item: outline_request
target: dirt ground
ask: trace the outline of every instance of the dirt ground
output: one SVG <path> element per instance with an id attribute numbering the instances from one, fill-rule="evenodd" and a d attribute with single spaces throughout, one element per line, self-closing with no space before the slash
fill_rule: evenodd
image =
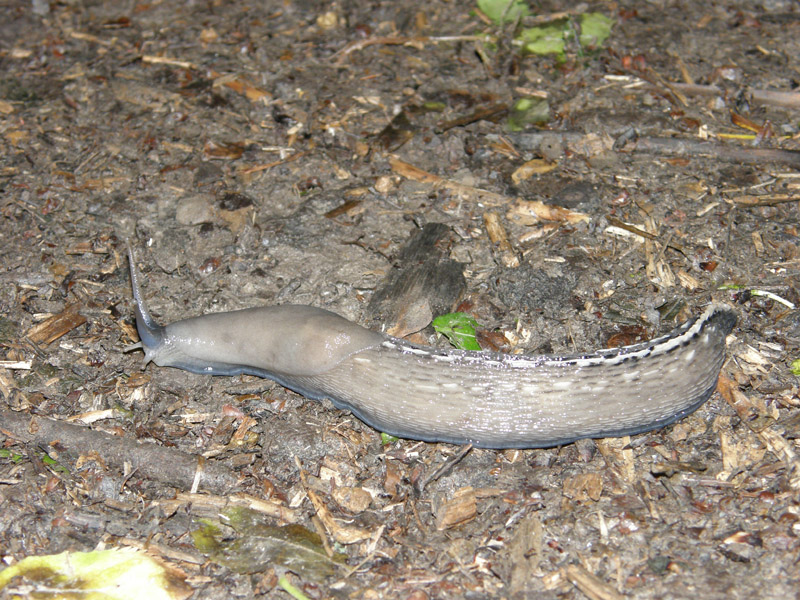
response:
<path id="1" fill-rule="evenodd" d="M 791 362 L 800 359 L 799 151 L 800 7 L 796 2 L 596 2 L 573 8 L 570 23 L 595 10 L 615 20 L 610 36 L 598 49 L 568 41 L 563 58 L 522 54 L 514 33 L 547 20 L 534 17 L 498 28 L 466 2 L 322 2 L 317 0 L 170 2 L 32 2 L 0 1 L 0 280 L 0 415 L 0 553 L 6 566 L 33 555 L 125 546 L 145 550 L 172 567 L 185 592 L 197 598 L 288 598 L 287 580 L 309 598 L 800 598 L 800 400 Z M 739 314 L 718 391 L 700 410 L 669 427 L 630 438 L 585 441 L 551 449 L 493 451 L 401 440 L 388 442 L 349 414 L 253 377 L 215 378 L 142 364 L 142 352 L 124 349 L 137 341 L 125 248 L 134 246 L 151 312 L 162 323 L 207 312 L 283 303 L 318 305 L 370 326 L 369 300 L 401 264 L 397 252 L 425 223 L 450 227 L 449 258 L 462 263 L 467 286 L 456 303 L 476 316 L 487 338 L 514 352 L 567 353 L 630 343 L 664 333 L 714 300 L 734 305 Z M 191 534 L 233 506 L 250 508 L 264 521 L 242 532 L 313 531 L 320 562 L 344 554 L 329 570 L 306 569 L 276 556 L 243 565 L 201 552 Z M 546 99 L 550 112 L 537 124 L 509 127 L 510 109 L 520 98 Z M 530 3 L 538 17 L 565 10 L 559 2 Z M 414 340 L 445 345 L 426 327 Z M 210 477 L 192 487 L 198 468 Z M 542 206 L 569 209 L 543 216 Z M 17 592 L 37 586 L 17 580 Z"/>

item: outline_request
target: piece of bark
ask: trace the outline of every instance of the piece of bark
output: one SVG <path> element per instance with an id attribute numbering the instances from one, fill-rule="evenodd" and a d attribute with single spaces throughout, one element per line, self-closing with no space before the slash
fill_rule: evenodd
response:
<path id="1" fill-rule="evenodd" d="M 397 267 L 390 272 L 375 292 L 367 309 L 368 324 L 399 337 L 418 331 L 428 325 L 433 317 L 450 312 L 463 296 L 466 286 L 461 264 L 449 258 L 449 249 L 452 243 L 452 231 L 446 225 L 439 223 L 428 223 L 410 239 L 400 251 L 395 262 Z"/>
<path id="2" fill-rule="evenodd" d="M 136 476 L 156 480 L 181 489 L 190 490 L 198 477 L 199 488 L 217 493 L 227 493 L 239 483 L 238 475 L 225 467 L 178 450 L 111 434 L 35 415 L 0 409 L 0 431 L 10 437 L 42 448 L 56 460 L 75 459 L 94 452 L 102 457 L 108 467 L 122 470 L 127 461 L 135 471 Z"/>
<path id="3" fill-rule="evenodd" d="M 74 303 L 69 305 L 59 313 L 49 318 L 33 327 L 26 333 L 26 337 L 33 343 L 47 345 L 79 326 L 86 322 L 86 318 L 82 315 L 78 313 L 79 303 Z"/>

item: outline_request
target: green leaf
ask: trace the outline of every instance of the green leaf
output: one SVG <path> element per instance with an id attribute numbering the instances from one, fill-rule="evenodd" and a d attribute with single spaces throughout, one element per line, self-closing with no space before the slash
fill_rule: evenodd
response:
<path id="1" fill-rule="evenodd" d="M 523 29 L 517 39 L 523 43 L 523 49 L 525 53 L 541 55 L 552 54 L 563 55 L 565 50 L 565 42 L 566 22 L 562 21 L 555 24 L 550 24 L 532 28 Z"/>
<path id="2" fill-rule="evenodd" d="M 525 129 L 528 124 L 541 124 L 550 121 L 550 106 L 546 98 L 526 97 L 516 101 L 510 112 L 508 119 L 509 128 L 513 131 L 520 131 Z"/>
<path id="3" fill-rule="evenodd" d="M 432 112 L 442 112 L 446 110 L 447 106 L 444 102 L 436 101 L 425 101 L 422 106 L 426 110 Z"/>
<path id="4" fill-rule="evenodd" d="M 319 581 L 334 574 L 345 563 L 346 555 L 338 553 L 332 557 L 328 556 L 318 535 L 300 525 L 294 524 L 279 527 L 270 525 L 260 513 L 246 508 L 234 507 L 221 514 L 221 522 L 210 520 L 201 520 L 203 527 L 191 533 L 196 547 L 214 561 L 239 573 L 252 573 L 261 572 L 272 566 L 281 566 L 304 578 Z M 234 530 L 234 536 L 223 531 L 223 524 Z"/>
<path id="5" fill-rule="evenodd" d="M 793 375 L 800 377 L 800 359 L 796 359 L 791 363 L 790 370 Z"/>
<path id="6" fill-rule="evenodd" d="M 21 454 L 15 453 L 9 450 L 5 449 L 0 449 L 0 458 L 10 458 L 12 462 L 17 463 L 21 462 L 23 458 Z"/>
<path id="7" fill-rule="evenodd" d="M 303 592 L 296 587 L 288 580 L 286 576 L 281 576 L 279 579 L 278 584 L 290 595 L 297 600 L 311 600 Z"/>
<path id="8" fill-rule="evenodd" d="M 69 470 L 64 466 L 60 464 L 54 459 L 47 454 L 43 454 L 41 457 L 42 463 L 50 467 L 56 472 L 64 474 L 69 474 Z"/>
<path id="9" fill-rule="evenodd" d="M 32 588 L 28 592 L 30 598 L 98 600 L 129 600 L 133 589 L 136 597 L 151 600 L 183 600 L 191 595 L 192 591 L 184 582 L 185 574 L 176 569 L 169 569 L 145 554 L 130 548 L 120 548 L 91 552 L 65 552 L 57 555 L 35 556 L 28 557 L 0 572 L 0 590 L 17 577 L 24 577 L 26 584 Z"/>
<path id="10" fill-rule="evenodd" d="M 502 25 L 503 22 L 507 22 L 514 21 L 521 16 L 528 16 L 530 12 L 526 3 L 524 0 L 477 0 L 478 8 L 497 25 Z"/>
<path id="11" fill-rule="evenodd" d="M 525 53 L 541 55 L 555 54 L 563 61 L 567 38 L 574 35 L 574 29 L 570 21 L 565 18 L 542 26 L 523 29 L 516 39 L 521 43 Z M 601 13 L 595 12 L 581 15 L 580 20 L 580 27 L 581 31 L 579 41 L 582 48 L 596 49 L 600 47 L 607 40 L 610 35 L 614 20 Z"/>
<path id="12" fill-rule="evenodd" d="M 451 344 L 455 347 L 462 350 L 471 350 L 480 351 L 481 348 L 476 339 L 476 331 L 478 324 L 476 320 L 468 314 L 459 312 L 439 316 L 431 322 L 436 332 L 448 338 Z"/>
<path id="13" fill-rule="evenodd" d="M 393 443 L 399 440 L 399 438 L 395 436 L 385 433 L 382 432 L 380 435 L 381 435 L 381 442 L 383 445 Z"/>
<path id="14" fill-rule="evenodd" d="M 582 47 L 595 48 L 600 47 L 610 35 L 611 30 L 615 21 L 601 13 L 597 12 L 582 14 L 580 40 Z"/>

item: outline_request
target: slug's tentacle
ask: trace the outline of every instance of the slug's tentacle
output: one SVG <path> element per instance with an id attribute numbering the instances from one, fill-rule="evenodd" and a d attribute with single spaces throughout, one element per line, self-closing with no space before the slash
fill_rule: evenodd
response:
<path id="1" fill-rule="evenodd" d="M 151 316 L 145 304 L 140 284 L 140 275 L 135 265 L 133 251 L 129 245 L 128 253 L 131 281 L 135 305 L 135 313 L 138 333 L 140 338 L 140 345 L 131 347 L 130 349 L 141 347 L 145 353 L 144 363 L 145 365 L 152 360 L 152 355 L 153 349 L 158 348 L 164 344 L 165 328 L 157 323 Z"/>
<path id="2" fill-rule="evenodd" d="M 725 355 L 725 339 L 737 321 L 734 311 L 725 305 L 711 305 L 701 317 L 689 321 L 671 333 L 645 343 L 582 355 L 530 357 L 487 352 L 449 351 L 423 347 L 368 330 L 329 311 L 307 306 L 283 305 L 212 314 L 179 321 L 163 327 L 155 322 L 145 307 L 133 258 L 129 253 L 138 327 L 146 362 L 214 375 L 249 374 L 269 378 L 312 399 L 328 398 L 378 430 L 412 439 L 466 443 L 493 448 L 554 446 L 587 437 L 604 437 L 639 433 L 671 423 L 697 409 L 713 392 Z"/>

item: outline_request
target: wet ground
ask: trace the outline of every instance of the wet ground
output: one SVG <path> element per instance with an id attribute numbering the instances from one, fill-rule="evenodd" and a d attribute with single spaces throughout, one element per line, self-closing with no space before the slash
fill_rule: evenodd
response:
<path id="1" fill-rule="evenodd" d="M 310 598 L 796 598 L 800 587 L 800 400 L 791 362 L 800 359 L 798 158 L 800 10 L 796 2 L 670 2 L 586 4 L 566 17 L 578 29 L 582 13 L 599 12 L 613 19 L 610 37 L 598 48 L 568 40 L 563 57 L 522 54 L 514 34 L 550 20 L 531 16 L 499 28 L 467 2 L 286 2 L 2 3 L 0 21 L 0 260 L 0 395 L 0 550 L 6 565 L 32 555 L 122 546 L 141 548 L 183 572 L 195 598 L 288 597 L 279 580 L 288 564 L 276 558 L 234 569 L 200 553 L 190 533 L 234 504 L 256 510 L 268 525 L 298 524 L 320 535 L 321 554 L 347 557 L 328 572 L 288 567 L 288 578 Z M 142 364 L 134 324 L 126 247 L 134 246 L 149 306 L 161 323 L 207 312 L 281 303 L 315 304 L 367 325 L 369 299 L 401 265 L 397 253 L 422 226 L 436 221 L 451 228 L 447 257 L 463 264 L 466 286 L 457 301 L 506 352 L 567 353 L 628 344 L 663 333 L 718 300 L 739 311 L 719 391 L 700 410 L 668 428 L 627 438 L 581 442 L 550 449 L 495 451 L 401 440 L 383 444 L 379 433 L 326 402 L 313 402 L 255 377 L 214 378 Z M 549 108 L 538 125 L 511 108 L 523 97 Z M 193 490 L 198 456 L 214 480 Z M 418 342 L 444 344 L 426 327 L 412 336 Z M 538 2 L 535 14 L 550 16 L 564 6 Z M 541 204 L 569 209 L 543 216 Z"/>

